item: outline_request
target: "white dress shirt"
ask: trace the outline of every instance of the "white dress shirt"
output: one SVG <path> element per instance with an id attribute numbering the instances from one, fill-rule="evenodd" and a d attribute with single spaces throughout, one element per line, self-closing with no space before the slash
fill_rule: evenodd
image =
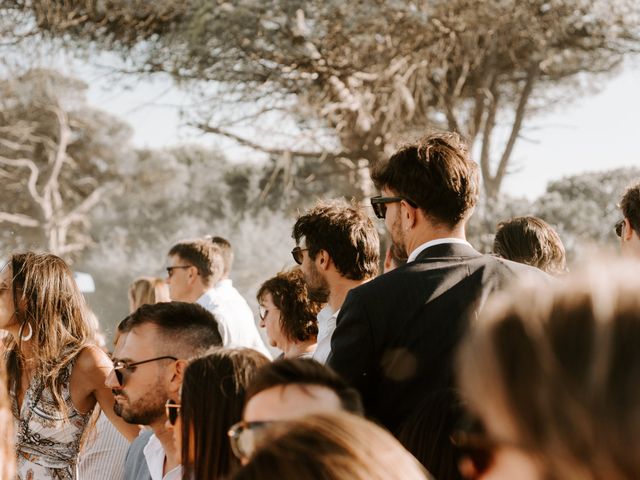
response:
<path id="1" fill-rule="evenodd" d="M 231 280 L 227 279 L 221 281 L 213 288 L 206 291 L 196 302 L 214 314 L 219 326 L 220 333 L 225 347 L 245 347 L 254 349 L 262 353 L 271 359 L 271 355 L 264 344 L 256 325 L 252 311 L 246 301 L 233 286 Z"/>
<path id="2" fill-rule="evenodd" d="M 325 364 L 331 351 L 331 339 L 336 326 L 336 322 L 340 309 L 339 309 L 334 312 L 328 304 L 320 310 L 317 316 L 318 326 L 317 346 L 312 358 L 320 363 Z"/>
<path id="3" fill-rule="evenodd" d="M 152 480 L 182 480 L 182 476 L 183 470 L 180 464 L 168 472 L 163 476 L 165 457 L 165 452 L 159 439 L 158 439 L 154 433 L 149 439 L 143 451 Z"/>
<path id="4" fill-rule="evenodd" d="M 422 244 L 412 251 L 407 260 L 407 263 L 414 261 L 420 253 L 430 247 L 435 246 L 440 244 L 451 243 L 463 244 L 472 247 L 467 241 L 459 238 L 441 238 L 432 240 Z"/>

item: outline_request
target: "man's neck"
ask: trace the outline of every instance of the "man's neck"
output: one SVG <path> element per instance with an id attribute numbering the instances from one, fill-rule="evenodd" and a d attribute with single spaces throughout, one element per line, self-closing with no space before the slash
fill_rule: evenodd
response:
<path id="1" fill-rule="evenodd" d="M 333 312 L 334 312 L 340 309 L 349 291 L 354 288 L 366 283 L 369 279 L 359 280 L 352 280 L 337 275 L 332 281 L 329 281 L 330 293 L 327 303 L 331 308 Z"/>
<path id="2" fill-rule="evenodd" d="M 180 452 L 176 451 L 173 439 L 173 431 L 165 428 L 165 421 L 163 419 L 156 424 L 151 426 L 154 433 L 160 442 L 165 453 L 165 458 L 163 468 L 163 476 L 175 468 L 180 464 Z"/>
<path id="3" fill-rule="evenodd" d="M 190 303 L 194 303 L 198 301 L 198 300 L 210 289 L 204 286 L 197 286 L 189 293 L 188 297 L 183 301 Z"/>
<path id="4" fill-rule="evenodd" d="M 421 228 L 417 228 L 413 231 L 408 233 L 405 238 L 405 246 L 407 255 L 409 255 L 418 247 L 428 242 L 440 239 L 449 238 L 454 238 L 466 241 L 465 226 L 463 222 L 454 228 L 430 225 L 426 225 Z"/>

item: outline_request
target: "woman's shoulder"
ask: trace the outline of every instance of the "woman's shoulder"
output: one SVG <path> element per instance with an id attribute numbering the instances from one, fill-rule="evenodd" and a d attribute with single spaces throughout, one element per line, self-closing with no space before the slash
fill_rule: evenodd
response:
<path id="1" fill-rule="evenodd" d="M 98 372 L 103 371 L 105 367 L 111 367 L 111 362 L 107 354 L 98 346 L 91 344 L 87 344 L 80 349 L 73 361 L 73 371 L 83 376 L 86 375 L 94 375 Z"/>

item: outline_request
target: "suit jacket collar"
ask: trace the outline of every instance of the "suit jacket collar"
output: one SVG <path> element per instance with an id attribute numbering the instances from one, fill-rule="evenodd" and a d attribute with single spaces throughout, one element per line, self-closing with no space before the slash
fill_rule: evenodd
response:
<path id="1" fill-rule="evenodd" d="M 424 260 L 429 258 L 450 257 L 473 257 L 482 256 L 482 254 L 474 249 L 474 248 L 466 244 L 456 243 L 443 243 L 445 244 L 440 244 L 429 247 L 418 254 L 416 261 Z"/>

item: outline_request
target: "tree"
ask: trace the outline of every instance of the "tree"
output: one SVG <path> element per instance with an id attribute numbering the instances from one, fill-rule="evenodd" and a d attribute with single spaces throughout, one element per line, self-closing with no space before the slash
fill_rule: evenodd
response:
<path id="1" fill-rule="evenodd" d="M 5 79 L 0 82 L 0 175 L 3 179 L 3 193 L 0 203 L 0 223 L 10 224 L 19 234 L 8 236 L 6 228 L 2 239 L 11 246 L 31 245 L 36 248 L 42 248 L 71 260 L 91 244 L 92 240 L 88 233 L 90 212 L 101 201 L 113 178 L 113 164 L 126 159 L 130 129 L 110 116 L 87 107 L 84 98 L 85 85 L 81 82 L 49 70 L 31 70 L 14 78 Z"/>
<path id="2" fill-rule="evenodd" d="M 73 2 L 2 0 L 6 10 L 18 9 L 33 15 L 39 31 L 97 44 L 126 53 L 133 73 L 167 72 L 180 82 L 214 81 L 216 93 L 190 120 L 203 131 L 226 136 L 270 154 L 282 162 L 324 160 L 336 172 L 346 165 L 356 170 L 385 158 L 401 141 L 435 127 L 459 131 L 478 147 L 485 192 L 489 198 L 496 199 L 508 170 L 510 158 L 527 118 L 550 104 L 576 99 L 576 86 L 582 75 L 611 72 L 627 52 L 638 50 L 638 17 L 640 6 L 635 0 L 505 0 L 494 2 L 478 0 L 387 1 L 342 2 L 337 0 L 212 2 L 208 0 L 145 2 Z M 279 125 L 282 112 L 296 119 L 297 135 L 265 135 L 263 125 Z M 252 138 L 244 133 L 247 123 L 259 131 Z M 204 87 L 200 93 L 210 97 L 211 88 Z M 506 137 L 501 142 L 500 133 L 506 129 Z"/>

